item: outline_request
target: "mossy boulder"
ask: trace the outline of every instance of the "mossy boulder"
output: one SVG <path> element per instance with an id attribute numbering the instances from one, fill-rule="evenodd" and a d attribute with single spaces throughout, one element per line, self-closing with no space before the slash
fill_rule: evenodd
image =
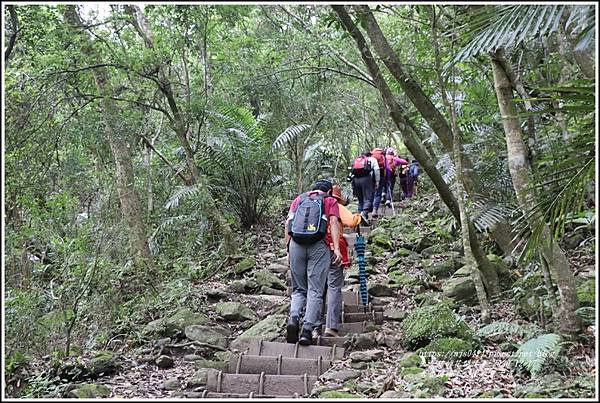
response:
<path id="1" fill-rule="evenodd" d="M 413 310 L 401 324 L 401 328 L 404 334 L 403 345 L 408 348 L 413 349 L 425 346 L 435 339 L 452 336 L 466 340 L 473 340 L 474 333 L 464 321 L 458 318 L 446 304 L 437 304 L 424 306 Z"/>
<path id="2" fill-rule="evenodd" d="M 91 399 L 96 398 L 105 398 L 109 397 L 111 392 L 109 388 L 105 385 L 91 384 L 83 384 L 79 385 L 68 393 L 68 397 L 75 398 Z"/>
<path id="3" fill-rule="evenodd" d="M 443 282 L 442 286 L 443 296 L 453 299 L 457 303 L 468 305 L 474 305 L 477 303 L 476 288 L 469 275 L 465 276 L 458 272 L 464 269 L 462 267 L 448 279 Z"/>
<path id="4" fill-rule="evenodd" d="M 108 351 L 103 351 L 98 352 L 91 360 L 87 362 L 85 366 L 89 374 L 93 379 L 102 375 L 109 375 L 114 373 L 118 370 L 118 366 L 114 352 Z"/>
<path id="5" fill-rule="evenodd" d="M 209 318 L 205 315 L 198 312 L 194 312 L 189 308 L 180 308 L 175 313 L 170 316 L 155 320 L 148 323 L 143 330 L 143 334 L 150 334 L 165 337 L 173 337 L 179 333 L 183 333 L 187 326 L 205 324 L 209 322 Z"/>
<path id="6" fill-rule="evenodd" d="M 581 306 L 590 307 L 595 305 L 595 279 L 588 279 L 581 283 L 577 288 L 577 296 L 579 300 Z"/>
<path id="7" fill-rule="evenodd" d="M 256 338 L 271 341 L 277 338 L 284 326 L 287 316 L 282 314 L 273 314 L 275 315 L 270 315 L 242 333 L 234 342 L 233 344 L 239 344 L 244 339 L 251 339 Z"/>
<path id="8" fill-rule="evenodd" d="M 427 292 L 422 292 L 415 295 L 414 298 L 415 302 L 422 306 L 429 305 L 435 305 L 441 302 L 443 297 L 437 292 L 429 291 Z"/>
<path id="9" fill-rule="evenodd" d="M 542 310 L 545 317 L 549 319 L 552 315 L 551 305 L 549 299 L 545 296 L 540 296 L 536 294 L 532 293 L 528 293 L 517 298 L 517 312 L 525 318 L 530 319 L 539 315 Z"/>
<path id="10" fill-rule="evenodd" d="M 254 274 L 254 278 L 259 287 L 263 287 L 262 286 L 276 289 L 281 290 L 285 290 L 286 286 L 284 282 L 280 279 L 273 273 L 265 269 L 259 271 Z"/>
<path id="11" fill-rule="evenodd" d="M 416 373 L 412 373 L 406 374 L 403 378 L 408 384 L 405 391 L 409 392 L 411 397 L 418 398 L 442 397 L 445 389 L 444 382 L 448 379 L 444 376 L 439 377 L 431 375 L 426 372 L 420 372 Z"/>
<path id="12" fill-rule="evenodd" d="M 358 399 L 360 398 L 360 396 L 346 392 L 339 391 L 335 390 L 331 390 L 327 391 L 324 391 L 319 394 L 318 397 L 323 398 L 330 399 L 334 399 L 338 398 L 343 399 L 349 398 Z"/>
<path id="13" fill-rule="evenodd" d="M 464 263 L 462 259 L 457 257 L 452 258 L 439 262 L 433 262 L 429 265 L 425 267 L 426 273 L 437 279 L 449 277 L 461 267 L 462 267 Z"/>
<path id="14" fill-rule="evenodd" d="M 422 236 L 418 241 L 415 246 L 414 248 L 415 252 L 420 253 L 425 249 L 435 244 L 433 240 L 428 236 Z"/>
<path id="15" fill-rule="evenodd" d="M 234 321 L 247 320 L 258 320 L 258 317 L 255 312 L 248 307 L 241 303 L 237 302 L 223 302 L 215 305 L 215 311 L 225 319 Z"/>
<path id="16" fill-rule="evenodd" d="M 472 357 L 475 348 L 475 344 L 473 341 L 460 339 L 453 337 L 447 337 L 443 338 L 439 338 L 434 340 L 425 347 L 421 348 L 418 352 L 422 352 L 428 355 L 434 355 L 436 358 L 449 361 L 466 360 Z"/>
<path id="17" fill-rule="evenodd" d="M 368 244 L 374 246 L 378 246 L 386 250 L 391 251 L 394 249 L 394 243 L 390 236 L 383 231 L 377 231 L 381 228 L 377 228 L 371 232 L 368 237 Z"/>
<path id="18" fill-rule="evenodd" d="M 417 367 L 421 366 L 423 362 L 419 354 L 412 352 L 406 352 L 398 362 L 398 368 L 413 367 Z"/>
<path id="19" fill-rule="evenodd" d="M 429 258 L 433 256 L 438 254 L 443 253 L 444 249 L 441 244 L 435 244 L 433 245 L 425 248 L 420 252 L 421 256 L 425 258 Z"/>
<path id="20" fill-rule="evenodd" d="M 376 283 L 374 284 L 369 285 L 368 292 L 371 295 L 377 297 L 381 297 L 394 296 L 395 294 L 395 290 L 383 284 Z"/>
<path id="21" fill-rule="evenodd" d="M 222 361 L 218 360 L 215 361 L 211 360 L 202 359 L 198 360 L 195 360 L 194 363 L 195 368 L 200 369 L 206 368 L 210 369 L 214 369 L 220 371 L 227 371 L 229 367 L 229 362 Z"/>
<path id="22" fill-rule="evenodd" d="M 227 337 L 230 333 L 227 329 L 216 326 L 197 325 L 193 325 L 185 328 L 185 334 L 187 338 L 191 340 L 218 346 L 226 348 L 228 343 L 228 337 Z"/>
<path id="23" fill-rule="evenodd" d="M 245 258 L 238 262 L 234 270 L 236 274 L 242 274 L 250 270 L 256 266 L 256 261 L 252 258 Z"/>
<path id="24" fill-rule="evenodd" d="M 419 285 L 423 285 L 425 283 L 420 279 L 405 273 L 402 273 L 398 271 L 392 271 L 394 272 L 388 273 L 388 277 L 390 281 L 396 284 L 406 285 L 411 286 Z"/>
<path id="25" fill-rule="evenodd" d="M 196 387 L 205 386 L 207 383 L 209 373 L 217 373 L 218 370 L 211 368 L 200 368 L 192 377 L 188 379 L 187 383 L 188 387 Z"/>

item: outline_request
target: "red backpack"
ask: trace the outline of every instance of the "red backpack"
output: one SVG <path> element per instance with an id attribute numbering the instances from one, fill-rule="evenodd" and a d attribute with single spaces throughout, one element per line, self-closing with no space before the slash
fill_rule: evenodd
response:
<path id="1" fill-rule="evenodd" d="M 368 157 L 362 155 L 355 158 L 355 159 L 353 163 L 351 172 L 356 176 L 364 176 L 370 174 L 371 170 L 371 165 L 368 159 Z"/>
<path id="2" fill-rule="evenodd" d="M 385 159 L 382 148 L 375 148 L 371 151 L 372 157 L 373 157 L 377 160 L 380 170 L 383 170 L 385 166 Z"/>

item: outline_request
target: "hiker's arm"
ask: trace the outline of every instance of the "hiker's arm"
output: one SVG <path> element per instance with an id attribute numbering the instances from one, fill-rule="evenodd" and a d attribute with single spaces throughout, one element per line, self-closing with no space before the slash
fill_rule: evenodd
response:
<path id="1" fill-rule="evenodd" d="M 334 263 L 338 264 L 341 263 L 343 259 L 340 250 L 339 246 L 340 232 L 339 228 L 340 228 L 339 222 L 340 222 L 338 217 L 333 215 L 329 217 L 330 223 L 331 236 L 333 245 L 335 258 Z"/>

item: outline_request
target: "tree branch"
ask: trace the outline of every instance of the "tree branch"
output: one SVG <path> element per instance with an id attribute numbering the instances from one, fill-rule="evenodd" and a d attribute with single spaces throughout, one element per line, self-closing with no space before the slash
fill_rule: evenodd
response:
<path id="1" fill-rule="evenodd" d="M 15 44 L 19 29 L 18 26 L 18 20 L 16 12 L 14 5 L 8 5 L 7 8 L 10 14 L 11 20 L 11 24 L 13 31 L 9 39 L 9 41 L 6 51 L 5 49 L 4 57 L 5 65 L 7 65 L 11 54 Z"/>

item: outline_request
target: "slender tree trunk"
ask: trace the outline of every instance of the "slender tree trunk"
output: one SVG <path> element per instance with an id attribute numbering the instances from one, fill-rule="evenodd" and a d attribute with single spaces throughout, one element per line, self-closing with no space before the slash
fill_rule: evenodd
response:
<path id="1" fill-rule="evenodd" d="M 418 159 L 423 169 L 432 181 L 443 201 L 457 220 L 460 221 L 460 214 L 457 202 L 448 185 L 444 180 L 432 161 L 428 157 L 427 153 L 415 139 L 413 134 L 418 130 L 406 116 L 400 105 L 396 102 L 390 89 L 384 79 L 362 34 L 358 29 L 345 10 L 343 6 L 331 6 L 336 12 L 345 28 L 348 31 L 355 41 L 365 64 L 376 85 L 392 119 L 398 128 L 403 138 L 404 144 L 414 157 Z"/>
<path id="2" fill-rule="evenodd" d="M 508 77 L 497 58 L 503 57 L 501 48 L 492 57 L 491 61 L 495 88 L 507 142 L 509 168 L 519 205 L 523 211 L 527 211 L 532 206 L 536 204 L 536 198 L 531 188 L 530 177 L 531 170 L 526 157 L 526 148 L 523 138 L 513 98 L 512 88 Z M 568 260 L 560 247 L 554 240 L 547 224 L 542 222 L 542 218 L 532 218 L 529 223 L 532 228 L 541 226 L 540 245 L 540 252 L 547 265 L 553 280 L 557 285 L 559 296 L 559 318 L 561 331 L 568 333 L 577 333 L 581 327 L 581 321 L 575 312 L 580 305 L 577 297 L 575 279 L 571 271 Z"/>
<path id="3" fill-rule="evenodd" d="M 155 268 L 153 258 L 149 249 L 145 226 L 141 216 L 141 211 L 139 197 L 134 185 L 135 181 L 133 171 L 131 143 L 126 130 L 118 125 L 122 120 L 121 113 L 117 105 L 111 98 L 114 94 L 108 80 L 108 74 L 105 67 L 100 67 L 92 70 L 95 83 L 99 93 L 103 97 L 101 102 L 106 134 L 115 162 L 116 167 L 117 187 L 122 213 L 127 223 L 130 233 L 129 237 L 131 244 L 130 248 L 135 261 L 145 267 L 149 268 L 153 272 Z M 102 60 L 93 47 L 92 40 L 77 30 L 84 25 L 79 16 L 74 5 L 67 5 L 64 14 L 65 18 L 71 26 L 75 34 L 80 36 L 84 39 L 83 52 L 97 60 Z"/>
<path id="4" fill-rule="evenodd" d="M 19 29 L 18 22 L 18 18 L 16 12 L 15 5 L 6 5 L 9 12 L 11 21 L 11 27 L 12 31 L 10 36 L 8 45 L 4 53 L 4 59 L 5 65 L 9 65 L 8 64 L 10 57 L 15 45 Z"/>
<path id="5" fill-rule="evenodd" d="M 481 265 L 476 260 L 471 247 L 472 233 L 474 229 L 467 212 L 464 199 L 466 194 L 462 183 L 463 173 L 463 169 L 460 156 L 460 138 L 455 132 L 454 141 L 454 148 L 455 152 L 454 157 L 457 169 L 456 182 L 458 198 L 457 199 L 460 211 L 461 231 L 461 237 L 464 250 L 465 262 L 470 271 L 470 276 L 475 286 L 477 296 L 481 310 L 481 319 L 483 323 L 489 323 L 491 318 L 490 313 L 490 306 L 483 282 L 483 276 L 480 270 Z M 452 109 L 452 126 L 455 127 L 455 121 L 454 112 Z"/>
<path id="6" fill-rule="evenodd" d="M 405 68 L 385 37 L 368 6 L 356 6 L 362 22 L 375 50 L 392 75 L 416 108 L 439 138 L 445 150 L 449 154 L 453 153 L 452 131 L 448 122 Z M 474 174 L 471 161 L 465 154 L 461 152 L 463 159 L 462 163 L 465 169 L 464 182 L 465 189 L 470 196 L 482 192 L 481 182 Z M 495 227 L 490 229 L 500 248 L 507 254 L 511 254 L 513 250 L 513 243 L 506 243 L 506 233 L 512 233 L 512 228 L 505 219 L 497 223 Z"/>
<path id="7" fill-rule="evenodd" d="M 451 118 L 450 120 L 452 133 L 453 147 L 453 151 L 456 167 L 461 179 L 457 183 L 463 191 L 465 187 L 464 182 L 466 174 L 463 163 L 468 159 L 460 154 L 464 152 L 460 139 L 460 132 L 456 123 L 455 108 L 448 98 L 446 80 L 441 67 L 440 47 L 437 34 L 437 30 L 434 5 L 430 10 L 430 15 L 432 23 L 432 36 L 434 48 L 435 62 L 435 68 L 437 76 L 439 89 L 441 94 L 442 101 Z M 464 215 L 461 211 L 460 223 L 462 230 L 462 235 L 466 234 L 469 241 L 469 254 L 483 274 L 483 281 L 490 296 L 494 296 L 500 293 L 500 289 L 498 277 L 498 273 L 485 254 L 469 216 L 466 214 L 466 210 Z M 462 202 L 464 208 L 463 195 L 458 191 L 458 197 L 459 209 Z M 463 215 L 467 217 L 468 228 L 464 228 Z M 467 252 L 465 247 L 465 258 Z M 480 281 L 479 276 L 477 281 Z"/>

